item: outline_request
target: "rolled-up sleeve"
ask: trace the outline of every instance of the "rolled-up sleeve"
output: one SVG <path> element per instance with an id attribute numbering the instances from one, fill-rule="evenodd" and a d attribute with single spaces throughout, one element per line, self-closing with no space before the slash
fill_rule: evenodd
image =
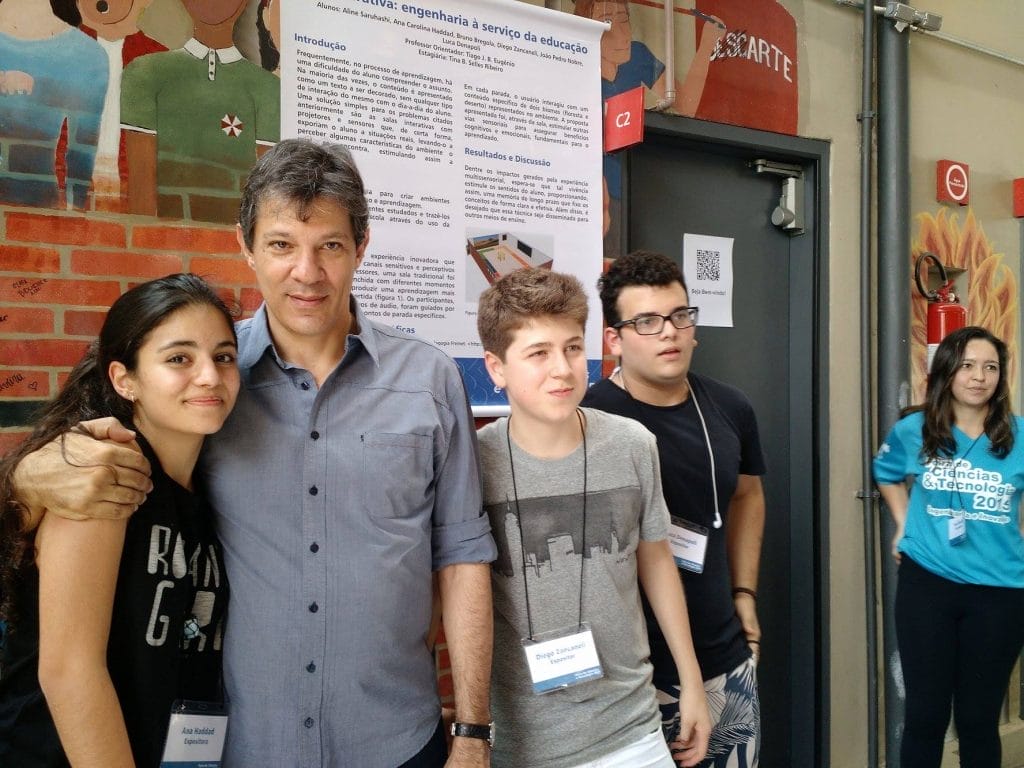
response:
<path id="1" fill-rule="evenodd" d="M 477 440 L 472 417 L 462 380 L 456 367 L 453 363 L 449 368 L 445 389 L 448 410 L 452 419 L 447 441 L 437 469 L 432 522 L 432 566 L 435 571 L 456 563 L 488 563 L 493 561 L 497 554 L 488 519 L 482 508 L 482 492 Z"/>

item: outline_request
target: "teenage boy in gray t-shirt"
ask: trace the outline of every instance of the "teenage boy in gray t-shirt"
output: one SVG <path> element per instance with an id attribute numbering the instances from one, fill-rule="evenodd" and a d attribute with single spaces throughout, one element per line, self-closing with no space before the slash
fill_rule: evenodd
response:
<path id="1" fill-rule="evenodd" d="M 479 430 L 485 506 L 499 551 L 491 572 L 495 611 L 492 705 L 496 736 L 492 759 L 494 767 L 579 768 L 599 759 L 608 768 L 671 768 L 676 764 L 662 736 L 639 590 L 641 585 L 669 642 L 683 684 L 680 704 L 682 727 L 675 758 L 681 766 L 696 766 L 706 752 L 710 721 L 689 628 L 684 597 L 667 539 L 669 516 L 663 499 L 655 439 L 646 429 L 631 420 L 578 406 L 588 386 L 583 334 L 587 315 L 587 299 L 577 279 L 547 270 L 527 269 L 509 274 L 481 295 L 478 322 L 487 369 L 495 384 L 507 391 L 512 414 Z"/>

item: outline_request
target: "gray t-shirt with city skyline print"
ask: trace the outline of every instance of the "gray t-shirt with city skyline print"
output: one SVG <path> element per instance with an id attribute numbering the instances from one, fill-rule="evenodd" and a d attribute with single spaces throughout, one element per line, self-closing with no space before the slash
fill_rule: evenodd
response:
<path id="1" fill-rule="evenodd" d="M 492 566 L 495 629 L 492 683 L 492 709 L 497 735 L 491 763 L 495 767 L 567 768 L 612 753 L 659 729 L 660 725 L 639 590 L 636 555 L 639 540 L 655 541 L 667 538 L 669 516 L 662 494 L 655 437 L 635 421 L 590 409 L 581 409 L 586 422 L 586 523 L 584 532 L 584 444 L 566 457 L 553 460 L 535 458 L 512 443 L 510 460 L 506 418 L 487 425 L 479 433 L 485 505 L 499 554 Z M 534 693 L 522 643 L 533 627 L 533 637 L 575 628 L 580 619 L 592 629 L 604 677 L 542 695 Z"/>

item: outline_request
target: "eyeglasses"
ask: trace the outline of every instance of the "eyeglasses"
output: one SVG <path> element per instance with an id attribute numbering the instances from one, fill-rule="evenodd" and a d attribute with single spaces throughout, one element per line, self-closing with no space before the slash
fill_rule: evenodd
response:
<path id="1" fill-rule="evenodd" d="M 620 329 L 627 325 L 632 325 L 638 335 L 656 335 L 661 333 L 666 321 L 670 321 L 676 329 L 683 330 L 697 324 L 699 307 L 684 307 L 676 310 L 668 315 L 651 314 L 639 316 L 628 320 L 621 321 L 612 325 L 613 329 Z"/>

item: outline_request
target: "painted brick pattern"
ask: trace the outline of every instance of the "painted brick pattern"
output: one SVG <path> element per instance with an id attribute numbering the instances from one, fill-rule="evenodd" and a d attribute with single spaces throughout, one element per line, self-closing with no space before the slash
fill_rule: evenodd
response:
<path id="1" fill-rule="evenodd" d="M 99 211 L 87 213 L 0 205 L 0 454 L 12 449 L 27 433 L 25 426 L 38 406 L 58 391 L 68 372 L 97 333 L 109 306 L 126 289 L 143 281 L 175 272 L 192 271 L 207 277 L 230 304 L 251 315 L 260 302 L 253 275 L 239 253 L 233 225 L 170 222 L 154 218 Z"/>

